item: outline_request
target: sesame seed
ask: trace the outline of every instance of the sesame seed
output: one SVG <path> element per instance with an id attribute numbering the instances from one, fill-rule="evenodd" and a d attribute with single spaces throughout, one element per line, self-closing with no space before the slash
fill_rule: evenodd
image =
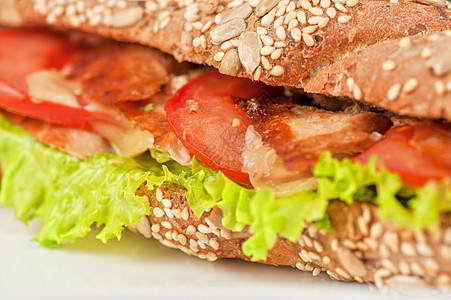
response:
<path id="1" fill-rule="evenodd" d="M 316 16 L 321 16 L 323 14 L 323 10 L 321 8 L 317 7 L 313 7 L 309 9 L 309 12 Z"/>
<path id="2" fill-rule="evenodd" d="M 285 42 L 279 41 L 278 41 L 274 43 L 274 46 L 277 48 L 285 48 L 287 46 Z"/>
<path id="3" fill-rule="evenodd" d="M 401 273 L 401 274 L 406 275 L 410 274 L 410 269 L 408 264 L 405 260 L 401 260 L 399 264 L 399 269 Z"/>
<path id="4" fill-rule="evenodd" d="M 378 243 L 375 239 L 371 238 L 365 238 L 364 241 L 368 246 L 370 249 L 375 250 L 377 249 Z"/>
<path id="5" fill-rule="evenodd" d="M 275 47 L 269 46 L 264 46 L 261 50 L 260 52 L 262 54 L 260 55 L 267 56 L 273 53 L 275 49 Z"/>
<path id="6" fill-rule="evenodd" d="M 445 84 L 441 81 L 436 81 L 435 84 L 435 90 L 437 94 L 441 96 L 445 94 L 446 90 L 446 88 Z"/>
<path id="7" fill-rule="evenodd" d="M 272 24 L 275 18 L 275 10 L 272 10 L 261 19 L 261 25 L 268 27 L 268 26 Z"/>
<path id="8" fill-rule="evenodd" d="M 321 0 L 320 2 L 320 6 L 324 8 L 326 8 L 330 7 L 331 3 L 331 1 L 329 0 Z"/>
<path id="9" fill-rule="evenodd" d="M 350 21 L 351 20 L 351 16 L 340 16 L 337 20 L 339 23 L 344 24 Z"/>
<path id="10" fill-rule="evenodd" d="M 337 13 L 335 9 L 336 8 L 330 7 L 328 9 L 327 7 L 326 14 L 332 19 L 334 19 L 335 18 Z"/>
<path id="11" fill-rule="evenodd" d="M 181 210 L 179 209 L 172 209 L 172 212 L 174 216 L 178 219 L 182 218 L 181 217 Z"/>
<path id="12" fill-rule="evenodd" d="M 351 77 L 349 77 L 346 81 L 347 88 L 351 91 L 354 89 L 355 82 L 353 78 Z"/>
<path id="13" fill-rule="evenodd" d="M 344 13 L 348 13 L 348 11 L 341 3 L 337 2 L 336 1 L 335 6 L 339 11 L 340 11 Z"/>
<path id="14" fill-rule="evenodd" d="M 206 254 L 202 253 L 200 253 L 196 256 L 198 256 L 198 258 L 202 259 L 206 259 Z"/>
<path id="15" fill-rule="evenodd" d="M 302 33 L 300 29 L 298 28 L 293 28 L 290 32 L 291 35 L 296 42 L 297 42 L 301 41 L 302 37 Z"/>
<path id="16" fill-rule="evenodd" d="M 387 93 L 387 98 L 389 101 L 393 101 L 397 98 L 398 98 L 401 88 L 401 85 L 398 83 L 390 87 Z"/>
<path id="17" fill-rule="evenodd" d="M 278 49 L 272 52 L 274 53 L 271 54 L 271 58 L 274 60 L 278 59 L 278 57 L 279 59 L 282 53 L 282 49 Z"/>
<path id="18" fill-rule="evenodd" d="M 292 1 L 287 5 L 286 10 L 287 12 L 291 12 L 295 10 L 296 9 L 296 5 L 295 5 L 294 1 Z"/>
<path id="19" fill-rule="evenodd" d="M 335 271 L 338 275 L 344 277 L 346 279 L 350 279 L 350 277 L 348 273 L 342 269 L 340 268 L 336 268 Z"/>
<path id="20" fill-rule="evenodd" d="M 233 119 L 232 123 L 232 127 L 236 128 L 240 126 L 240 120 L 236 118 L 234 119 Z"/>
<path id="21" fill-rule="evenodd" d="M 178 236 L 179 236 L 178 232 L 174 230 L 172 233 L 172 239 L 177 242 L 179 242 Z"/>
<path id="22" fill-rule="evenodd" d="M 194 234 L 195 234 L 196 230 L 196 229 L 193 225 L 189 225 L 186 230 L 186 233 L 191 235 Z"/>
<path id="23" fill-rule="evenodd" d="M 210 261 L 216 261 L 217 259 L 217 258 L 216 254 L 212 252 L 208 252 L 206 256 L 207 260 Z"/>
<path id="24" fill-rule="evenodd" d="M 190 245 L 190 249 L 194 252 L 198 252 L 199 250 L 196 242 L 196 245 Z"/>
<path id="25" fill-rule="evenodd" d="M 317 260 L 317 261 L 321 260 L 321 257 L 317 254 L 314 252 L 310 251 L 309 253 L 308 251 L 308 258 L 309 256 L 311 260 Z"/>
<path id="26" fill-rule="evenodd" d="M 357 100 L 361 100 L 363 95 L 362 96 L 362 92 L 359 86 L 355 84 L 353 88 L 353 97 Z"/>
<path id="27" fill-rule="evenodd" d="M 304 241 L 307 246 L 311 248 L 312 246 L 313 248 L 313 243 L 312 239 L 311 239 L 306 235 L 302 235 Z"/>
<path id="28" fill-rule="evenodd" d="M 345 239 L 343 242 L 343 244 L 346 248 L 354 250 L 356 249 L 356 244 L 352 241 L 348 239 Z"/>
<path id="29" fill-rule="evenodd" d="M 160 225 L 158 224 L 153 224 L 151 227 L 151 231 L 157 233 L 160 231 Z"/>
<path id="30" fill-rule="evenodd" d="M 308 34 L 314 33 L 318 28 L 318 26 L 316 25 L 310 25 L 312 26 L 308 26 L 302 29 L 302 32 Z"/>
<path id="31" fill-rule="evenodd" d="M 307 21 L 310 25 L 317 25 L 321 19 L 321 17 L 319 16 L 314 16 L 310 17 Z"/>
<path id="32" fill-rule="evenodd" d="M 321 268 L 315 268 L 312 273 L 313 276 L 316 276 L 320 274 L 321 272 Z"/>
<path id="33" fill-rule="evenodd" d="M 302 32 L 302 37 L 305 44 L 310 47 L 314 45 L 315 43 L 313 37 L 309 34 L 304 32 L 303 34 Z"/>
<path id="34" fill-rule="evenodd" d="M 394 263 L 391 260 L 387 259 L 382 259 L 381 262 L 382 266 L 387 269 L 394 273 L 398 273 L 398 270 Z"/>
<path id="35" fill-rule="evenodd" d="M 333 251 L 337 251 L 338 249 L 338 241 L 337 239 L 333 239 L 331 242 L 331 248 Z"/>
<path id="36" fill-rule="evenodd" d="M 300 258 L 302 259 L 306 262 L 310 262 L 312 261 L 308 254 L 308 252 L 304 249 L 303 248 L 299 254 Z"/>
<path id="37" fill-rule="evenodd" d="M 390 60 L 385 60 L 387 61 L 384 61 L 382 65 L 382 69 L 385 71 L 391 71 L 396 68 L 396 65 L 394 61 Z"/>
<path id="38" fill-rule="evenodd" d="M 172 239 L 172 235 L 171 231 L 167 231 L 164 236 L 166 236 L 164 237 L 168 240 L 171 240 Z"/>
<path id="39" fill-rule="evenodd" d="M 218 250 L 219 248 L 219 244 L 216 239 L 210 239 L 209 244 L 214 250 Z"/>
<path id="40" fill-rule="evenodd" d="M 323 264 L 328 264 L 332 261 L 331 260 L 329 256 L 324 256 L 322 262 L 323 260 Z"/>
<path id="41" fill-rule="evenodd" d="M 305 265 L 300 262 L 297 262 L 296 264 L 296 268 L 302 271 L 305 269 Z"/>
<path id="42" fill-rule="evenodd" d="M 210 228 L 202 224 L 199 224 L 197 228 L 199 232 L 207 234 L 205 233 L 211 233 L 211 232 Z"/>
<path id="43" fill-rule="evenodd" d="M 164 199 L 161 201 L 163 205 L 167 208 L 170 208 L 172 206 L 172 202 L 168 199 Z"/>
<path id="44" fill-rule="evenodd" d="M 402 38 L 399 42 L 399 46 L 402 48 L 407 48 L 411 46 L 412 42 L 411 43 L 411 38 L 409 37 L 406 37 Z"/>
<path id="45" fill-rule="evenodd" d="M 318 23 L 318 27 L 321 28 L 322 28 L 326 27 L 329 21 L 329 18 L 325 17 L 324 17 L 320 19 Z"/>
<path id="46" fill-rule="evenodd" d="M 156 188 L 156 197 L 157 201 L 161 202 L 162 200 L 162 191 L 158 188 Z"/>
<path id="47" fill-rule="evenodd" d="M 359 229 L 364 236 L 368 235 L 369 231 L 368 225 L 366 221 L 363 217 L 361 217 L 357 219 L 357 222 Z M 356 98 L 354 94 L 354 96 L 358 101 L 357 96 Z"/>
<path id="48" fill-rule="evenodd" d="M 177 237 L 177 240 L 183 245 L 185 245 L 187 243 L 187 239 L 183 234 L 179 234 Z"/>
<path id="49" fill-rule="evenodd" d="M 289 22 L 288 27 L 288 31 L 291 31 L 292 29 L 297 27 L 299 23 L 297 19 L 293 19 Z"/>
<path id="50" fill-rule="evenodd" d="M 266 57 L 261 57 L 261 61 L 264 68 L 267 70 L 271 69 L 271 67 L 272 67 L 270 62 L 269 61 Z"/>
<path id="51" fill-rule="evenodd" d="M 440 268 L 437 262 L 431 258 L 426 258 L 424 261 L 424 263 L 425 267 L 426 267 L 434 271 L 438 271 Z"/>
<path id="52" fill-rule="evenodd" d="M 203 241 L 198 240 L 197 242 L 199 247 L 203 249 L 206 249 L 206 247 L 205 243 L 201 242 Z"/>
<path id="53" fill-rule="evenodd" d="M 164 212 L 161 208 L 157 207 L 155 207 L 152 211 L 155 216 L 161 218 L 159 217 L 163 217 L 164 216 Z"/>
<path id="54" fill-rule="evenodd" d="M 307 0 L 300 0 L 299 2 L 303 9 L 304 8 L 305 10 L 309 10 L 312 6 L 311 3 Z"/>
<path id="55" fill-rule="evenodd" d="M 232 238 L 231 232 L 225 229 L 221 229 L 220 233 L 222 238 L 229 240 Z"/>
<path id="56" fill-rule="evenodd" d="M 388 248 L 385 244 L 381 244 L 379 247 L 379 253 L 381 257 L 386 258 L 384 257 L 388 257 L 390 256 L 390 252 Z"/>
<path id="57" fill-rule="evenodd" d="M 183 210 L 181 215 L 183 220 L 186 220 L 184 221 L 188 220 L 189 216 L 188 208 L 186 206 Z"/>
<path id="58" fill-rule="evenodd" d="M 163 221 L 161 224 L 162 226 L 168 229 L 171 229 L 172 228 L 172 224 L 171 223 L 167 221 Z"/>
<path id="59" fill-rule="evenodd" d="M 382 224 L 380 223 L 375 223 L 371 226 L 370 235 L 371 237 L 376 239 L 380 237 L 382 233 L 383 229 Z"/>
<path id="60" fill-rule="evenodd" d="M 420 276 L 422 276 L 424 275 L 424 271 L 420 264 L 416 262 L 412 262 L 410 266 L 411 271 L 412 269 L 413 274 Z"/>
<path id="61" fill-rule="evenodd" d="M 407 80 L 402 89 L 403 93 L 407 94 L 412 92 L 418 87 L 419 83 L 417 79 L 415 78 L 411 78 Z"/>
<path id="62" fill-rule="evenodd" d="M 263 27 L 257 27 L 256 30 L 259 35 L 267 35 L 268 33 L 267 29 Z"/>
<path id="63" fill-rule="evenodd" d="M 168 240 L 165 240 L 164 239 L 160 240 L 161 243 L 166 246 L 172 248 L 177 248 L 177 246 L 173 243 Z"/>
<path id="64" fill-rule="evenodd" d="M 276 35 L 280 40 L 284 41 L 286 38 L 286 34 L 285 29 L 281 26 L 280 26 L 276 28 Z"/>
<path id="65" fill-rule="evenodd" d="M 168 218 L 172 219 L 174 216 L 171 210 L 172 209 L 166 208 L 164 208 L 164 211 Z"/>
<path id="66" fill-rule="evenodd" d="M 279 8 L 276 12 L 276 17 L 279 17 L 284 15 L 285 14 L 286 6 L 283 6 Z"/>
<path id="67" fill-rule="evenodd" d="M 260 38 L 265 46 L 269 46 L 273 45 L 274 41 L 273 40 L 270 36 L 264 35 L 266 36 L 260 36 Z"/>
<path id="68" fill-rule="evenodd" d="M 304 11 L 301 10 L 297 12 L 297 20 L 303 25 L 307 24 L 307 19 L 306 15 Z"/>
<path id="69" fill-rule="evenodd" d="M 284 71 L 283 67 L 279 66 L 275 66 L 269 71 L 270 75 L 275 76 L 281 76 L 284 72 Z"/>
<path id="70" fill-rule="evenodd" d="M 200 241 L 204 243 L 208 243 L 208 238 L 205 234 L 200 232 L 196 232 L 196 236 Z"/>
<path id="71" fill-rule="evenodd" d="M 260 79 L 262 72 L 262 67 L 260 66 L 258 66 L 254 73 L 253 78 L 256 81 Z M 239 124 L 235 126 L 234 127 L 238 127 L 239 125 Z M 233 126 L 233 124 L 231 125 Z"/>
<path id="72" fill-rule="evenodd" d="M 346 2 L 346 6 L 351 7 L 353 7 L 358 4 L 359 0 L 347 0 Z"/>
<path id="73" fill-rule="evenodd" d="M 154 232 L 152 233 L 152 237 L 153 237 L 158 240 L 161 240 L 162 238 L 162 237 L 159 233 Z"/>
<path id="74" fill-rule="evenodd" d="M 432 55 L 432 50 L 430 48 L 426 47 L 422 49 L 421 56 L 423 59 L 427 59 L 431 57 Z"/>

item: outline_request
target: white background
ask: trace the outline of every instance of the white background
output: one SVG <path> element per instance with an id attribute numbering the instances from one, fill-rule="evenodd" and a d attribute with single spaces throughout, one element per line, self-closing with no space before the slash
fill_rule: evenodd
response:
<path id="1" fill-rule="evenodd" d="M 51 250 L 29 240 L 38 232 L 40 222 L 32 222 L 27 226 L 15 220 L 12 209 L 0 207 L 0 299 L 176 299 L 342 299 L 361 300 L 382 298 L 381 293 L 363 284 L 332 281 L 324 273 L 315 278 L 309 273 L 286 267 L 275 267 L 234 260 L 220 260 L 212 263 L 188 256 L 179 251 L 162 246 L 155 240 L 148 240 L 125 229 L 121 242 L 111 241 L 105 245 L 95 239 L 93 234 L 72 244 L 67 244 Z M 402 297 L 389 294 L 384 297 L 399 299 Z"/>

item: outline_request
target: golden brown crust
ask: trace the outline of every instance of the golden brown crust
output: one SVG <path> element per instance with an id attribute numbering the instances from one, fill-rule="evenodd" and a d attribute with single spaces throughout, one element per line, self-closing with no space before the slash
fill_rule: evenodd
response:
<path id="1" fill-rule="evenodd" d="M 306 92 L 325 94 L 335 96 L 357 98 L 395 112 L 412 116 L 430 118 L 441 118 L 451 120 L 451 31 L 407 37 L 400 40 L 392 40 L 376 44 L 360 51 L 355 55 L 351 55 L 336 63 L 320 70 L 305 81 L 304 88 Z"/>
<path id="2" fill-rule="evenodd" d="M 338 71 L 345 68 L 348 76 L 363 82 L 362 87 L 370 84 L 372 78 L 385 76 L 380 67 L 380 62 L 390 59 L 408 64 L 419 51 L 415 45 L 408 50 L 397 46 L 403 37 L 451 29 L 451 8 L 445 1 L 424 1 L 420 3 L 409 1 L 339 0 L 290 1 L 286 0 L 223 0 L 185 1 L 181 0 L 153 1 L 99 1 L 89 0 L 79 4 L 68 1 L 38 0 L 18 0 L 15 5 L 25 24 L 53 24 L 67 28 L 76 28 L 123 40 L 149 45 L 170 53 L 180 60 L 185 60 L 212 65 L 226 73 L 260 80 L 273 85 L 288 85 L 304 88 L 308 91 L 323 91 L 322 87 L 314 81 L 319 77 L 325 84 L 329 70 Z M 333 94 L 351 96 L 360 100 L 391 109 L 396 112 L 424 117 L 451 119 L 449 111 L 450 93 L 446 86 L 445 77 L 440 78 L 444 84 L 436 83 L 437 78 L 422 65 L 423 69 L 396 68 L 391 72 L 401 83 L 407 82 L 418 71 L 424 75 L 417 93 L 400 93 L 393 103 L 387 104 L 387 82 L 377 80 L 370 91 L 356 89 L 352 94 L 336 85 Z M 392 47 L 388 54 L 379 49 L 364 51 L 369 46 L 386 40 L 398 40 L 387 44 Z M 353 65 L 347 65 L 357 60 L 366 62 L 367 72 L 359 71 L 354 73 Z M 423 90 L 439 91 L 439 97 L 431 97 L 430 93 L 419 92 Z M 416 84 L 410 80 L 409 88 Z"/>
<path id="3" fill-rule="evenodd" d="M 295 267 L 301 270 L 310 271 L 317 275 L 324 270 L 332 279 L 373 283 L 380 287 L 387 285 L 401 286 L 413 282 L 420 287 L 427 286 L 446 288 L 451 284 L 451 274 L 450 270 L 451 258 L 451 216 L 443 216 L 440 228 L 432 232 L 427 230 L 414 231 L 396 226 L 390 221 L 379 219 L 377 207 L 367 203 L 357 202 L 350 206 L 338 201 L 329 204 L 328 213 L 334 232 L 330 233 L 318 229 L 315 224 L 307 223 L 296 244 L 280 237 L 274 247 L 269 251 L 267 260 L 262 263 Z M 237 258 L 250 260 L 241 250 L 242 243 L 250 236 L 248 232 L 232 232 L 221 225 L 221 211 L 216 208 L 206 212 L 198 219 L 189 207 L 184 189 L 173 184 L 166 184 L 151 191 L 143 188 L 137 193 L 149 197 L 152 209 L 150 215 L 144 217 L 136 230 L 148 238 L 152 236 L 167 246 L 180 249 L 187 254 L 212 261 L 218 258 Z"/>

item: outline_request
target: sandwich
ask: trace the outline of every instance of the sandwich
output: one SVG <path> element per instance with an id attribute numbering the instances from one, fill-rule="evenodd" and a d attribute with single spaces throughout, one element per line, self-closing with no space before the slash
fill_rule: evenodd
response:
<path id="1" fill-rule="evenodd" d="M 49 247 L 87 235 L 93 224 L 103 228 L 97 237 L 103 241 L 120 237 L 124 227 L 201 259 L 236 258 L 269 264 L 290 266 L 317 274 L 325 271 L 332 279 L 373 283 L 379 287 L 409 285 L 446 288 L 451 285 L 451 5 L 445 0 L 400 1 L 330 0 L 136 1 L 3 0 L 0 4 L 0 22 L 7 27 L 0 30 L 0 158 L 2 169 L 0 203 L 14 207 L 17 217 L 25 222 L 36 217 L 44 222 L 36 240 Z"/>

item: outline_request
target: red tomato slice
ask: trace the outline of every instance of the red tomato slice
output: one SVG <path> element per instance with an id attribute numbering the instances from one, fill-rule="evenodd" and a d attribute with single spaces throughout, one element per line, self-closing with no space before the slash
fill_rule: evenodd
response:
<path id="1" fill-rule="evenodd" d="M 421 123 L 414 123 L 414 124 L 395 127 L 389 130 L 381 140 L 356 158 L 359 162 L 366 163 L 373 154 L 380 158 L 379 163 L 384 165 L 389 170 L 398 173 L 405 183 L 416 186 L 421 186 L 431 179 L 436 180 L 441 180 L 447 177 L 451 177 L 451 127 L 442 125 L 432 125 Z"/>
<path id="2" fill-rule="evenodd" d="M 248 99 L 261 96 L 265 91 L 270 93 L 270 89 L 263 84 L 246 79 L 241 79 L 220 74 L 216 71 L 212 71 L 193 80 L 179 90 L 166 104 L 165 108 L 170 126 L 181 142 L 207 166 L 214 170 L 223 172 L 227 177 L 244 184 L 251 185 L 248 174 L 242 171 L 242 151 L 245 146 L 245 134 L 250 123 L 246 116 L 236 108 L 232 97 Z"/>
<path id="3" fill-rule="evenodd" d="M 99 113 L 94 114 L 81 107 L 77 108 L 70 107 L 50 102 L 44 102 L 38 103 L 32 102 L 28 96 L 28 90 L 25 81 L 26 76 L 34 72 L 47 69 L 60 69 L 80 52 L 80 48 L 72 46 L 69 41 L 60 35 L 43 31 L 8 29 L 0 29 L 0 107 L 10 112 L 47 121 L 52 123 L 74 127 L 92 131 L 91 125 L 91 121 L 100 119 L 109 120 L 110 118 Z"/>
<path id="4" fill-rule="evenodd" d="M 0 80 L 24 92 L 27 90 L 24 79 L 26 75 L 39 70 L 50 69 L 61 69 L 78 49 L 73 46 L 62 36 L 58 34 L 42 31 L 11 29 L 0 29 Z"/>

